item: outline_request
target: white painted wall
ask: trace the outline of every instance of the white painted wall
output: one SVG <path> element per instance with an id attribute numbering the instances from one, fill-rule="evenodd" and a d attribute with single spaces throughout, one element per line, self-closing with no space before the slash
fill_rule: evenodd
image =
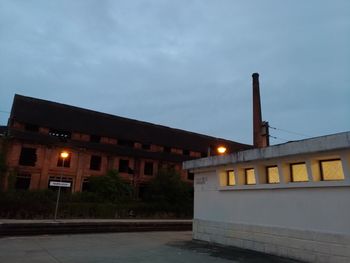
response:
<path id="1" fill-rule="evenodd" d="M 195 179 L 194 218 L 196 219 L 220 222 L 271 226 L 336 233 L 350 235 L 350 186 L 344 186 L 312 188 L 298 188 L 235 190 L 220 190 L 217 177 L 216 170 L 211 172 L 197 173 Z M 196 183 L 201 181 L 201 185 Z"/>

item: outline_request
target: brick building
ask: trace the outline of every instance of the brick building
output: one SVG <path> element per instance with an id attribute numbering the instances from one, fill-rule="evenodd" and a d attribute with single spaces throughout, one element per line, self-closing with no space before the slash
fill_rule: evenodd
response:
<path id="1" fill-rule="evenodd" d="M 75 192 L 83 191 L 87 184 L 90 176 L 104 175 L 108 169 L 116 169 L 124 180 L 134 185 L 136 189 L 142 191 L 144 186 L 155 176 L 160 168 L 172 167 L 178 171 L 184 181 L 192 183 L 193 178 L 192 174 L 182 170 L 181 165 L 184 161 L 216 154 L 215 149 L 220 145 L 224 145 L 229 153 L 250 148 L 252 146 L 204 135 L 130 119 L 49 101 L 19 95 L 15 95 L 7 128 L 7 140 L 6 155 L 8 170 L 3 182 L 3 188 L 8 189 L 8 175 L 13 174 L 16 178 L 15 187 L 19 189 L 47 189 L 50 185 L 50 181 L 58 181 L 62 175 L 64 182 L 70 182 L 70 191 Z M 63 162 L 59 155 L 63 149 L 70 153 L 69 157 Z"/>

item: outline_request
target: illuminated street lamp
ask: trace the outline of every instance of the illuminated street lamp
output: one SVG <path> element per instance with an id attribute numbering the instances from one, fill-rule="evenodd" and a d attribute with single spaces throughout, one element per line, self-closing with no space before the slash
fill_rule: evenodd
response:
<path id="1" fill-rule="evenodd" d="M 223 146 L 219 146 L 217 149 L 217 152 L 220 154 L 224 154 L 226 152 L 227 148 Z"/>
<path id="2" fill-rule="evenodd" d="M 54 216 L 54 220 L 56 221 L 57 215 L 58 207 L 60 196 L 61 188 L 61 184 L 59 184 L 59 185 L 56 202 L 55 212 Z M 62 157 L 62 167 L 64 167 L 65 161 L 69 156 L 69 153 L 67 151 L 63 151 L 60 154 L 61 159 Z M 62 173 L 61 171 L 60 179 L 60 183 L 62 183 Z"/>

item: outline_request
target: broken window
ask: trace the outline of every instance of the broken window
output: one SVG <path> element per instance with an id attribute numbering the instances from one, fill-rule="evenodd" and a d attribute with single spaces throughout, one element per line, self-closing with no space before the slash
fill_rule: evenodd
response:
<path id="1" fill-rule="evenodd" d="M 142 149 L 146 150 L 150 150 L 151 148 L 152 147 L 148 144 L 142 144 Z"/>
<path id="2" fill-rule="evenodd" d="M 101 156 L 92 155 L 90 161 L 90 170 L 97 170 L 97 171 L 101 169 Z"/>
<path id="3" fill-rule="evenodd" d="M 134 142 L 130 140 L 118 139 L 118 145 L 132 148 L 134 147 Z"/>
<path id="4" fill-rule="evenodd" d="M 148 175 L 152 176 L 153 174 L 153 162 L 145 162 L 144 167 L 144 175 Z"/>
<path id="5" fill-rule="evenodd" d="M 28 166 L 35 166 L 35 165 L 37 158 L 36 152 L 36 148 L 22 147 L 19 161 L 19 165 Z"/>
<path id="6" fill-rule="evenodd" d="M 70 153 L 68 156 L 69 157 L 63 158 L 60 156 L 58 158 L 57 166 L 60 167 L 68 167 L 66 168 L 70 167 L 71 155 Z"/>
<path id="7" fill-rule="evenodd" d="M 183 155 L 189 156 L 190 155 L 190 151 L 188 150 L 183 150 Z"/>
<path id="8" fill-rule="evenodd" d="M 97 135 L 90 135 L 90 142 L 99 143 L 100 143 L 101 140 L 101 136 Z"/>
<path id="9" fill-rule="evenodd" d="M 125 159 L 120 159 L 119 162 L 119 172 L 123 173 L 127 173 L 132 174 L 133 172 L 134 171 L 130 168 L 129 167 L 129 160 Z"/>
<path id="10" fill-rule="evenodd" d="M 37 132 L 39 131 L 39 127 L 38 125 L 30 124 L 25 124 L 25 129 L 26 131 Z"/>
<path id="11" fill-rule="evenodd" d="M 65 139 L 70 139 L 71 137 L 71 132 L 63 130 L 55 129 L 50 129 L 49 134 L 51 136 L 53 136 Z"/>
<path id="12" fill-rule="evenodd" d="M 171 148 L 166 146 L 163 148 L 163 152 L 170 153 L 171 152 Z"/>
<path id="13" fill-rule="evenodd" d="M 20 190 L 28 190 L 30 186 L 31 176 L 31 174 L 25 173 L 21 173 L 16 176 L 15 189 Z"/>

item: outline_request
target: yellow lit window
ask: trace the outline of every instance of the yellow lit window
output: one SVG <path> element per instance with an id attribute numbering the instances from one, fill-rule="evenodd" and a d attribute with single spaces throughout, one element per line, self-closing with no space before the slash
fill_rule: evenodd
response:
<path id="1" fill-rule="evenodd" d="M 292 182 L 307 182 L 308 180 L 308 175 L 306 165 L 305 163 L 296 163 L 290 165 L 291 169 L 291 178 Z"/>
<path id="2" fill-rule="evenodd" d="M 321 170 L 322 180 L 328 181 L 335 180 L 344 180 L 344 176 L 342 167 L 341 160 L 340 159 L 336 159 L 334 160 L 330 160 L 320 161 L 320 166 Z"/>
<path id="3" fill-rule="evenodd" d="M 269 166 L 271 167 L 267 167 L 267 180 L 269 184 L 280 183 L 278 168 L 277 166 Z"/>
<path id="4" fill-rule="evenodd" d="M 250 168 L 245 170 L 245 180 L 246 178 L 245 182 L 247 185 L 256 184 L 255 172 L 253 168 Z"/>
<path id="5" fill-rule="evenodd" d="M 236 184 L 235 179 L 235 175 L 233 170 L 229 170 L 228 172 L 227 170 L 227 184 L 228 186 L 232 186 Z"/>

